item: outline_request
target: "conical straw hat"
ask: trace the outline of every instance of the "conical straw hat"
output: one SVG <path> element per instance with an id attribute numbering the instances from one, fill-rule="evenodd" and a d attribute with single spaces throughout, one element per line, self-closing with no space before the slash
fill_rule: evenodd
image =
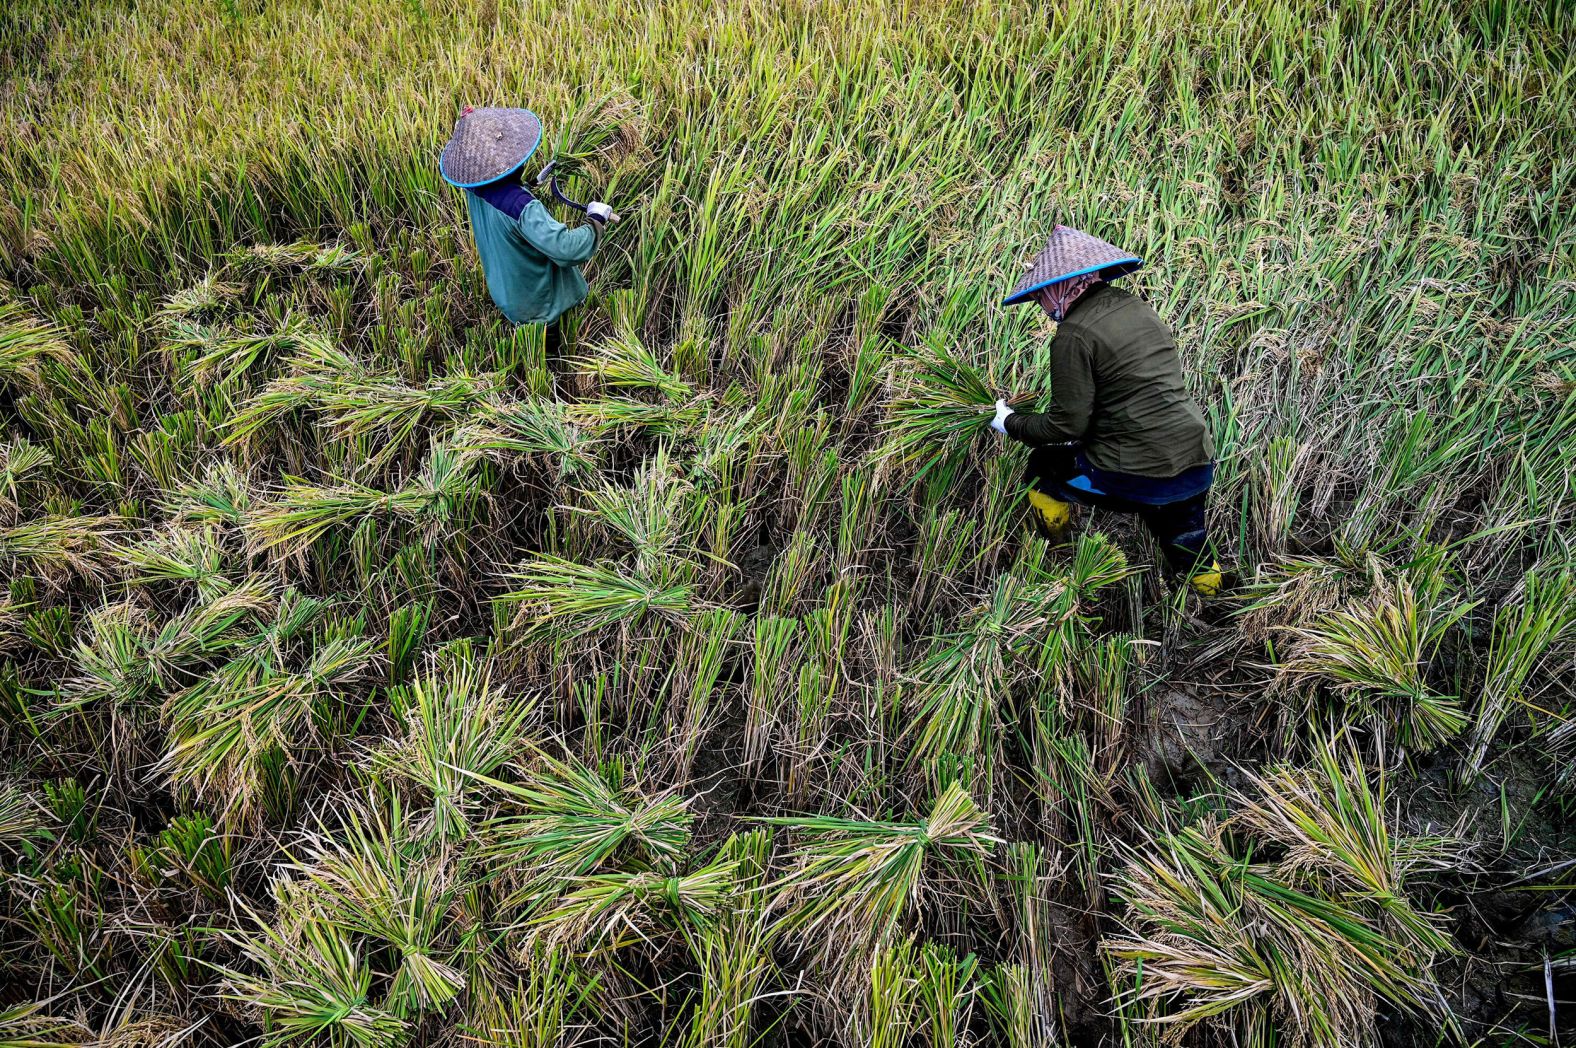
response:
<path id="1" fill-rule="evenodd" d="M 1053 229 L 1048 241 L 1019 285 L 1004 301 L 1004 305 L 1020 304 L 1044 287 L 1062 280 L 1091 273 L 1098 273 L 1102 279 L 1109 280 L 1131 273 L 1142 266 L 1143 260 L 1099 238 L 1067 226 L 1057 225 Z"/>
<path id="2" fill-rule="evenodd" d="M 524 108 L 467 108 L 456 123 L 453 135 L 443 150 L 440 160 L 440 170 L 445 180 L 459 188 L 472 188 L 495 180 L 519 168 L 536 150 L 542 138 L 542 124 L 535 114 Z"/>

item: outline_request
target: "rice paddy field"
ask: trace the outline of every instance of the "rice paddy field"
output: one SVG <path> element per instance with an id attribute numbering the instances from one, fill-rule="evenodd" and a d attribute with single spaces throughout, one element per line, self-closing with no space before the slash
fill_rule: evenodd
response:
<path id="1" fill-rule="evenodd" d="M 9 0 L 0 29 L 0 1045 L 638 1046 L 1549 1045 L 1576 1036 L 1576 499 L 1576 13 L 1558 0 L 968 2 L 611 0 L 151 0 L 75 5 Z M 1053 323 L 998 304 L 1056 221 L 1095 232 L 1149 260 L 1128 282 L 1171 324 L 1220 453 L 1210 520 L 1239 585 L 1207 604 L 1167 583 L 1150 540 L 1119 516 L 1086 515 L 1072 544 L 1051 547 L 1027 528 L 1022 453 L 986 429 L 996 396 L 1044 400 Z M 607 199 L 623 216 L 587 269 L 592 298 L 552 332 L 508 325 L 488 301 L 460 193 L 441 181 L 436 157 L 463 105 L 530 105 L 580 197 Z"/>

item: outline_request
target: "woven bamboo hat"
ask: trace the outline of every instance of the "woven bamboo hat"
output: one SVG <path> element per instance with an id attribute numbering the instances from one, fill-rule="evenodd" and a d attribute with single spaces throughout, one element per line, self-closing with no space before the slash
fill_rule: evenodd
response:
<path id="1" fill-rule="evenodd" d="M 440 160 L 440 171 L 447 182 L 461 188 L 471 188 L 497 180 L 522 166 L 536 150 L 542 138 L 542 124 L 535 114 L 524 108 L 466 108 L 456 124 L 453 135 L 443 150 Z"/>
<path id="2" fill-rule="evenodd" d="M 1044 287 L 1072 277 L 1095 273 L 1105 280 L 1112 280 L 1135 271 L 1143 265 L 1143 260 L 1099 238 L 1067 226 L 1056 225 L 1044 247 L 1019 285 L 1004 301 L 1004 306 L 1022 303 Z"/>

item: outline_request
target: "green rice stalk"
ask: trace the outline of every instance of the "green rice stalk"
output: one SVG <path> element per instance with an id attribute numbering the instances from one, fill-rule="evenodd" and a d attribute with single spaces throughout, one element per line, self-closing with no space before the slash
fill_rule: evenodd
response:
<path id="1" fill-rule="evenodd" d="M 876 1048 L 900 1048 L 910 1042 L 910 1037 L 916 1026 L 916 1006 L 922 972 L 913 939 L 905 939 L 893 945 L 877 947 L 870 962 L 868 989 L 863 1010 L 857 1017 L 856 1027 L 860 1043 Z"/>
<path id="2" fill-rule="evenodd" d="M 1368 599 L 1323 615 L 1311 626 L 1291 631 L 1295 645 L 1282 670 L 1290 679 L 1328 682 L 1349 699 L 1351 717 L 1385 733 L 1393 730 L 1402 746 L 1417 751 L 1431 750 L 1458 734 L 1468 721 L 1456 696 L 1438 694 L 1428 680 L 1428 670 L 1451 627 L 1478 603 L 1455 601 L 1441 592 L 1437 583 L 1376 576 L 1374 592 Z"/>
<path id="3" fill-rule="evenodd" d="M 0 528 L 0 560 L 52 573 L 71 573 L 91 577 L 106 574 L 112 559 L 112 543 L 122 532 L 125 523 L 116 516 L 83 515 L 47 517 L 19 523 L 7 528 Z"/>
<path id="4" fill-rule="evenodd" d="M 898 922 L 921 893 L 926 859 L 960 860 L 987 855 L 999 841 L 990 830 L 989 819 L 956 781 L 941 791 L 926 818 L 910 822 L 876 822 L 829 817 L 769 818 L 762 821 L 796 830 L 803 836 L 792 857 L 792 869 L 774 886 L 774 907 L 784 928 L 809 941 L 852 943 L 890 941 Z"/>
<path id="5" fill-rule="evenodd" d="M 66 333 L 60 328 L 32 316 L 17 303 L 0 302 L 0 384 L 36 386 L 42 379 L 40 365 L 48 360 L 67 366 L 74 363 L 76 358 L 65 339 Z"/>
<path id="6" fill-rule="evenodd" d="M 690 800 L 669 793 L 647 796 L 624 785 L 622 766 L 615 765 L 598 770 L 538 754 L 530 779 L 518 784 L 507 783 L 472 772 L 465 774 L 499 792 L 506 809 L 481 827 L 484 843 L 481 854 L 495 874 L 529 881 L 526 894 L 562 883 L 563 878 L 598 873 L 615 860 L 638 863 L 640 869 L 670 874 L 685 855 L 691 826 Z"/>
<path id="7" fill-rule="evenodd" d="M 1562 711 L 1550 711 L 1541 699 L 1537 686 L 1538 670 L 1576 635 L 1576 578 L 1567 573 L 1551 576 L 1530 572 L 1524 577 L 1519 601 L 1503 605 L 1495 614 L 1480 693 L 1470 736 L 1470 750 L 1463 760 L 1470 776 L 1480 772 L 1496 735 L 1516 706 L 1524 710 L 1536 733 L 1550 723 L 1556 730 L 1572 722 Z"/>
<path id="8" fill-rule="evenodd" d="M 445 1006 L 465 988 L 463 976 L 446 958 L 452 904 L 459 887 L 443 855 L 425 855 L 411 844 L 411 830 L 401 805 L 372 801 L 365 816 L 352 809 L 342 815 L 336 831 L 308 833 L 300 857 L 289 869 L 298 879 L 286 892 L 309 907 L 337 929 L 379 942 L 394 950 L 397 964 L 381 1007 L 403 1021 Z"/>
<path id="9" fill-rule="evenodd" d="M 336 1048 L 393 1048 L 403 1042 L 407 1025 L 391 1012 L 370 1003 L 373 973 L 345 935 L 331 926 L 310 920 L 295 941 L 288 941 L 267 928 L 239 941 L 244 955 L 262 974 L 219 968 L 227 983 L 226 997 L 256 1010 L 265 1029 L 261 1043 L 272 1048 L 294 1045 L 323 1044 Z"/>
<path id="10" fill-rule="evenodd" d="M 959 959 L 949 948 L 936 943 L 926 943 L 919 951 L 917 993 L 920 1013 L 927 1040 L 933 1048 L 949 1048 L 956 1045 L 963 1032 L 969 1028 L 977 987 L 973 982 L 979 970 L 979 963 L 973 953 Z"/>
<path id="11" fill-rule="evenodd" d="M 614 626 L 635 627 L 650 613 L 680 623 L 699 610 L 691 584 L 679 581 L 665 583 L 641 573 L 612 564 L 586 566 L 545 553 L 525 561 L 506 576 L 516 587 L 496 598 L 506 607 L 515 606 L 515 622 L 524 626 L 528 637 L 546 634 L 577 636 Z"/>
<path id="12" fill-rule="evenodd" d="M 727 903 L 714 924 L 703 931 L 695 921 L 685 921 L 680 926 L 701 974 L 701 989 L 682 1041 L 685 1048 L 750 1048 L 764 1032 L 755 1019 L 756 1006 L 775 967 L 771 949 L 775 940 L 772 924 L 767 918 L 771 834 L 762 828 L 730 836 L 718 850 L 716 862 L 731 864 L 731 886 Z"/>

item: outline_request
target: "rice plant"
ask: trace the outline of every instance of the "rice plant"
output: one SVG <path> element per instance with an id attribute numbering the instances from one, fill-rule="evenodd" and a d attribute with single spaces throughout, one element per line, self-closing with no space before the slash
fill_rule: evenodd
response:
<path id="1" fill-rule="evenodd" d="M 225 812 L 250 817 L 277 792 L 276 769 L 306 760 L 314 739 L 332 739 L 334 709 L 342 699 L 338 691 L 369 672 L 376 650 L 360 621 L 332 616 L 324 603 L 289 593 L 280 603 L 274 620 L 240 646 L 235 656 L 166 700 L 165 718 L 170 726 L 170 745 L 159 766 L 175 784 L 192 789 L 198 797 L 217 801 Z"/>
<path id="2" fill-rule="evenodd" d="M 43 1005 L 35 1003 L 10 1006 L 0 1011 L 0 1035 L 6 1039 L 4 1043 L 20 1048 L 47 1048 L 86 1042 L 89 1038 L 89 1032 L 81 1024 L 69 1019 L 41 1013 Z"/>
<path id="3" fill-rule="evenodd" d="M 17 570 L 37 570 L 53 574 L 73 573 L 94 576 L 105 574 L 109 566 L 111 541 L 118 533 L 120 522 L 114 516 L 57 516 L 24 521 L 0 530 L 0 556 Z"/>
<path id="4" fill-rule="evenodd" d="M 1576 581 L 1569 575 L 1549 576 L 1530 572 L 1524 579 L 1520 601 L 1503 605 L 1495 615 L 1484 673 L 1470 735 L 1471 746 L 1467 759 L 1469 772 L 1476 775 L 1481 769 L 1495 736 L 1519 705 L 1525 712 L 1535 735 L 1562 730 L 1570 723 L 1569 707 L 1556 698 L 1554 710 L 1534 692 L 1529 694 L 1541 666 L 1561 653 L 1576 634 Z"/>
<path id="5" fill-rule="evenodd" d="M 372 971 L 344 934 L 331 925 L 311 921 L 302 931 L 298 941 L 288 941 L 268 929 L 243 944 L 244 955 L 262 970 L 260 974 L 224 971 L 230 998 L 256 1011 L 262 1018 L 264 1044 L 279 1046 L 297 1044 L 324 1043 L 340 1048 L 383 1048 L 399 1044 L 407 1025 L 390 1012 L 371 1003 Z"/>
<path id="6" fill-rule="evenodd" d="M 616 764 L 598 770 L 539 754 L 535 775 L 520 785 L 485 779 L 478 773 L 468 773 L 481 782 L 487 782 L 502 794 L 508 805 L 482 828 L 486 840 L 482 856 L 500 876 L 528 879 L 526 891 L 555 887 L 564 877 L 590 875 L 615 858 L 639 862 L 644 868 L 671 873 L 686 852 L 692 819 L 687 799 L 670 794 L 644 795 L 626 784 L 624 768 Z"/>
<path id="7" fill-rule="evenodd" d="M 21 385 L 38 383 L 41 377 L 40 366 L 43 361 L 71 362 L 74 357 L 59 328 L 29 314 L 21 304 L 13 302 L 0 303 L 0 382 Z"/>
<path id="8" fill-rule="evenodd" d="M 230 558 L 216 529 L 209 528 L 173 528 L 166 532 L 155 534 L 136 544 L 122 548 L 118 557 L 133 573 L 131 582 L 136 585 L 150 585 L 160 583 L 177 583 L 189 585 L 195 589 L 199 598 L 213 600 L 233 589 L 230 574 Z"/>
<path id="9" fill-rule="evenodd" d="M 0 787 L 0 846 L 10 849 L 24 846 L 31 835 L 43 825 L 32 799 L 13 783 L 7 783 Z"/>
<path id="10" fill-rule="evenodd" d="M 374 797 L 365 816 L 351 809 L 334 831 L 313 833 L 305 839 L 293 872 L 298 879 L 283 890 L 289 902 L 335 930 L 384 944 L 397 958 L 380 1007 L 403 1021 L 445 1005 L 464 989 L 464 978 L 448 960 L 445 939 L 451 923 L 451 906 L 460 883 L 443 855 L 410 846 L 404 811 L 397 803 L 385 806 Z"/>
<path id="11" fill-rule="evenodd" d="M 528 635 L 548 630 L 569 635 L 583 634 L 614 626 L 635 626 L 649 615 L 682 618 L 692 612 L 692 586 L 679 580 L 664 581 L 633 568 L 626 569 L 616 565 L 587 565 L 542 554 L 520 565 L 512 575 L 519 587 L 500 596 L 503 605 L 517 605 L 515 620 L 524 624 Z"/>
<path id="12" fill-rule="evenodd" d="M 1437 579 L 1413 580 L 1376 575 L 1373 593 L 1368 598 L 1322 615 L 1311 626 L 1299 629 L 1284 670 L 1295 679 L 1327 681 L 1349 698 L 1351 720 L 1395 737 L 1404 748 L 1430 750 L 1458 734 L 1468 722 L 1458 696 L 1438 693 L 1429 678 L 1429 668 L 1451 627 L 1472 609 L 1475 603 L 1459 601 L 1443 593 Z"/>
<path id="13" fill-rule="evenodd" d="M 307 354 L 338 356 L 323 332 L 314 330 L 304 318 L 286 315 L 278 324 L 274 331 L 259 333 L 233 333 L 184 320 L 173 321 L 165 347 L 180 359 L 183 372 L 191 381 L 201 384 L 221 383 L 232 387 L 255 366 L 268 363 L 277 355 L 290 351 Z"/>
<path id="14" fill-rule="evenodd" d="M 286 555 L 303 553 L 322 537 L 362 520 L 389 519 L 410 525 L 424 541 L 433 542 L 443 536 L 467 504 L 479 494 L 474 457 L 447 447 L 432 448 L 420 472 L 393 492 L 354 483 L 319 485 L 292 479 L 274 501 L 255 507 L 245 524 L 256 547 Z"/>
<path id="15" fill-rule="evenodd" d="M 641 390 L 672 400 L 687 400 L 694 397 L 695 389 L 680 376 L 672 372 L 657 355 L 634 335 L 626 333 L 601 342 L 594 347 L 593 354 L 579 360 L 579 368 L 607 387 L 619 390 Z"/>
<path id="16" fill-rule="evenodd" d="M 48 450 L 23 438 L 0 446 L 0 488 L 3 492 L 5 512 L 9 519 L 20 509 L 19 488 L 33 476 L 46 470 L 53 460 Z"/>
<path id="17" fill-rule="evenodd" d="M 989 819 L 956 781 L 942 790 L 925 818 L 913 821 L 866 821 L 824 817 L 772 818 L 771 824 L 796 830 L 804 842 L 798 846 L 793 867 L 776 888 L 783 927 L 807 938 L 824 938 L 846 944 L 889 942 L 899 922 L 922 891 L 927 861 L 971 861 L 989 853 L 1000 840 L 991 833 Z"/>
<path id="18" fill-rule="evenodd" d="M 1013 897 L 1016 936 L 1015 961 L 979 973 L 979 994 L 987 1009 L 1004 1026 L 1007 1042 L 1012 1045 L 1045 1045 L 1057 1043 L 1059 1003 L 1054 968 L 1056 954 L 1067 947 L 1056 940 L 1055 913 L 1056 888 L 1067 880 L 1066 864 L 1057 850 L 1021 842 L 1005 849 L 1006 880 Z"/>
<path id="19" fill-rule="evenodd" d="M 990 421 L 997 397 L 980 372 L 941 347 L 928 347 L 926 352 L 916 356 L 908 366 L 907 393 L 892 406 L 893 419 L 888 428 L 890 453 L 906 464 L 919 464 L 914 476 L 916 482 L 947 461 L 947 456 L 957 454 L 959 441 L 982 434 Z"/>
<path id="20" fill-rule="evenodd" d="M 456 429 L 451 439 L 454 449 L 461 454 L 485 454 L 495 458 L 535 457 L 550 461 L 559 475 L 571 475 L 593 467 L 596 462 L 594 445 L 570 420 L 568 411 L 562 404 L 526 400 L 497 402 L 481 405 L 470 422 Z"/>
<path id="21" fill-rule="evenodd" d="M 969 1028 L 977 987 L 971 984 L 979 970 L 979 962 L 973 954 L 960 958 L 939 944 L 926 944 L 920 951 L 917 991 L 925 1036 L 934 1048 L 956 1045 L 963 1033 Z"/>
<path id="22" fill-rule="evenodd" d="M 1274 767 L 1253 778 L 1254 795 L 1240 798 L 1233 819 L 1285 851 L 1278 862 L 1289 878 L 1310 877 L 1331 895 L 1347 900 L 1361 899 L 1381 909 L 1394 934 L 1406 942 L 1407 952 L 1397 958 L 1416 962 L 1454 949 L 1438 918 L 1417 911 L 1407 896 L 1407 882 L 1414 873 L 1441 870 L 1452 842 L 1448 837 L 1399 836 L 1391 830 L 1383 771 L 1372 784 L 1362 763 L 1350 749 L 1343 753 L 1333 742 L 1319 745 L 1313 768 Z"/>
<path id="23" fill-rule="evenodd" d="M 597 994 L 602 978 L 575 961 L 567 950 L 544 947 L 531 956 L 517 982 L 494 989 L 485 983 L 478 987 L 479 1002 L 473 1022 L 467 1027 L 467 1035 L 482 1044 L 511 1048 L 553 1048 L 591 1026 L 597 1015 Z"/>
<path id="24" fill-rule="evenodd" d="M 491 776 L 520 753 L 534 708 L 530 702 L 508 697 L 492 686 L 479 666 L 462 663 L 448 672 L 434 670 L 401 689 L 400 701 L 408 727 L 404 738 L 371 754 L 372 766 L 391 778 L 406 780 L 420 789 L 431 810 L 430 817 L 433 830 L 441 840 L 467 836 L 478 811 L 476 796 L 481 778 Z"/>
<path id="25" fill-rule="evenodd" d="M 1441 997 L 1429 971 L 1438 957 L 1454 948 L 1437 921 L 1418 911 L 1406 893 L 1407 873 L 1440 864 L 1448 841 L 1394 834 L 1382 789 L 1371 790 L 1360 762 L 1327 744 L 1313 768 L 1278 770 L 1256 780 L 1236 819 L 1247 839 L 1209 822 L 1155 835 L 1133 854 L 1116 892 L 1127 906 L 1123 932 L 1104 943 L 1128 984 L 1123 998 L 1140 1009 L 1145 1020 L 1182 1031 L 1205 1024 L 1250 1040 L 1273 1028 L 1299 1044 L 1377 1043 L 1372 1021 L 1378 1003 L 1436 1014 Z"/>
<path id="26" fill-rule="evenodd" d="M 910 695 L 913 705 L 914 755 L 917 760 L 933 762 L 943 757 L 978 760 L 981 773 L 988 776 L 992 765 L 1000 759 L 999 709 L 1007 704 L 1012 684 L 1021 676 L 1027 656 L 1037 651 L 1050 620 L 1044 609 L 1060 594 L 1053 588 L 1031 587 L 1009 577 L 999 581 L 990 604 L 964 632 L 937 641 L 931 654 L 915 668 Z"/>
<path id="27" fill-rule="evenodd" d="M 1058 1043 L 1043 1028 L 1046 1016 L 1039 1009 L 1032 990 L 1030 973 L 1023 964 L 1003 963 L 988 971 L 982 979 L 982 998 L 1002 1041 L 1011 1048 L 1047 1048 Z"/>
<path id="28" fill-rule="evenodd" d="M 171 864 L 179 869 L 207 894 L 221 898 L 230 885 L 234 874 L 232 839 L 219 832 L 212 819 L 203 812 L 177 816 L 159 836 L 159 847 L 152 861 Z"/>
<path id="29" fill-rule="evenodd" d="M 869 982 L 864 1012 L 859 1016 L 854 1039 L 873 1048 L 898 1048 L 908 1042 L 917 1024 L 916 994 L 919 986 L 919 973 L 913 940 L 904 940 L 891 946 L 878 947 L 871 960 L 868 974 Z"/>
<path id="30" fill-rule="evenodd" d="M 703 940 L 714 933 L 732 904 L 734 863 L 725 859 L 689 873 L 669 876 L 648 872 L 591 874 L 568 882 L 568 889 L 532 921 L 548 941 L 573 946 L 577 951 L 592 952 L 625 944 L 632 940 L 647 941 L 662 928 L 676 926 Z"/>
<path id="31" fill-rule="evenodd" d="M 776 940 L 772 925 L 766 919 L 768 905 L 770 833 L 760 828 L 731 836 L 718 850 L 717 861 L 728 865 L 731 884 L 722 912 L 708 925 L 686 920 L 680 927 L 701 974 L 701 997 L 695 1004 L 682 1042 L 689 1048 L 744 1048 L 759 1041 L 767 1026 L 758 1016 L 758 1001 L 765 996 L 767 981 L 776 970 L 772 950 Z"/>

